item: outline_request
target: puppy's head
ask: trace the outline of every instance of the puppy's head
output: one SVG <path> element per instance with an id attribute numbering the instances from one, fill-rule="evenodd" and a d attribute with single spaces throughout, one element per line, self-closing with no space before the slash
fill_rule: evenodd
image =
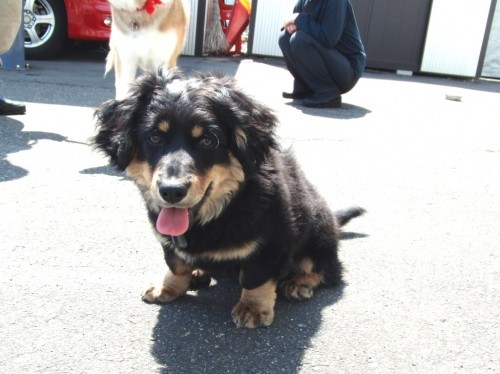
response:
<path id="1" fill-rule="evenodd" d="M 182 235 L 194 219 L 203 224 L 217 217 L 229 202 L 245 180 L 258 171 L 272 149 L 277 147 L 274 135 L 276 119 L 271 111 L 242 92 L 232 78 L 219 75 L 208 74 L 185 77 L 176 69 L 145 73 L 134 84 L 128 96 L 122 100 L 111 100 L 96 108 L 97 134 L 92 140 L 96 148 L 108 155 L 113 166 L 128 173 L 138 184 L 150 208 L 159 213 L 157 228 L 161 233 L 175 236 Z"/>

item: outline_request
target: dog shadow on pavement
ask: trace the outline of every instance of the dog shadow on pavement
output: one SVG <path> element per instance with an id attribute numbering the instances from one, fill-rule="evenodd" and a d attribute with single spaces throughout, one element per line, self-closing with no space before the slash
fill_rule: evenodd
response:
<path id="1" fill-rule="evenodd" d="M 31 131 L 23 131 L 24 125 L 22 122 L 13 119 L 9 117 L 0 116 L 0 182 L 5 182 L 22 178 L 29 174 L 29 171 L 19 166 L 14 165 L 7 160 L 8 155 L 14 153 L 31 149 L 40 140 L 50 140 L 58 142 L 66 141 L 67 138 L 59 134 L 47 132 Z"/>
<path id="2" fill-rule="evenodd" d="M 299 371 L 305 350 L 310 347 L 312 339 L 321 327 L 322 310 L 336 303 L 343 295 L 343 286 L 317 290 L 315 296 L 309 301 L 293 302 L 277 297 L 274 322 L 270 327 L 254 329 L 237 328 L 231 320 L 231 309 L 239 299 L 241 289 L 234 279 L 223 279 L 206 289 L 191 292 L 177 300 L 160 308 L 157 323 L 153 331 L 153 342 L 152 353 L 155 359 L 163 368 L 163 373 L 220 373 L 224 372 L 237 373 L 295 373 Z"/>

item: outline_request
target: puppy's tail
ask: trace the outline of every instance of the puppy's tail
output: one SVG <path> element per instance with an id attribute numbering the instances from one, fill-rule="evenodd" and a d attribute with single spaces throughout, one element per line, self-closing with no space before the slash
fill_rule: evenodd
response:
<path id="1" fill-rule="evenodd" d="M 358 217 L 362 215 L 366 212 L 366 210 L 360 207 L 355 206 L 353 207 L 348 208 L 341 210 L 339 210 L 334 213 L 335 218 L 336 218 L 339 225 L 339 226 L 343 226 L 347 224 L 351 219 Z"/>

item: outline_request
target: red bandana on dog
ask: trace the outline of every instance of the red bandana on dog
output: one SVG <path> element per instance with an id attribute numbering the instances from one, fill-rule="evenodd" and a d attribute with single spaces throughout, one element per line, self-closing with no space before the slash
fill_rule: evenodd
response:
<path id="1" fill-rule="evenodd" d="M 136 9 L 139 11 L 146 10 L 146 11 L 150 16 L 155 10 L 155 5 L 163 5 L 162 1 L 160 0 L 146 0 L 146 1 L 143 7 Z"/>

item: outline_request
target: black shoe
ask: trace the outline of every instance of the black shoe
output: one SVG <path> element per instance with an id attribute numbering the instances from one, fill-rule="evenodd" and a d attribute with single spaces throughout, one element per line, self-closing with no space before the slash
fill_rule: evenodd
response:
<path id="1" fill-rule="evenodd" d="M 331 98 L 323 98 L 313 97 L 304 99 L 303 104 L 303 105 L 307 107 L 318 108 L 340 108 L 342 103 L 341 95 L 337 97 Z"/>
<path id="2" fill-rule="evenodd" d="M 25 105 L 19 102 L 14 101 L 3 98 L 5 97 L 0 96 L 0 115 L 12 115 L 23 114 L 27 111 Z"/>
<path id="3" fill-rule="evenodd" d="M 311 92 L 287 92 L 282 92 L 282 97 L 286 99 L 305 99 L 313 96 L 313 93 Z"/>

